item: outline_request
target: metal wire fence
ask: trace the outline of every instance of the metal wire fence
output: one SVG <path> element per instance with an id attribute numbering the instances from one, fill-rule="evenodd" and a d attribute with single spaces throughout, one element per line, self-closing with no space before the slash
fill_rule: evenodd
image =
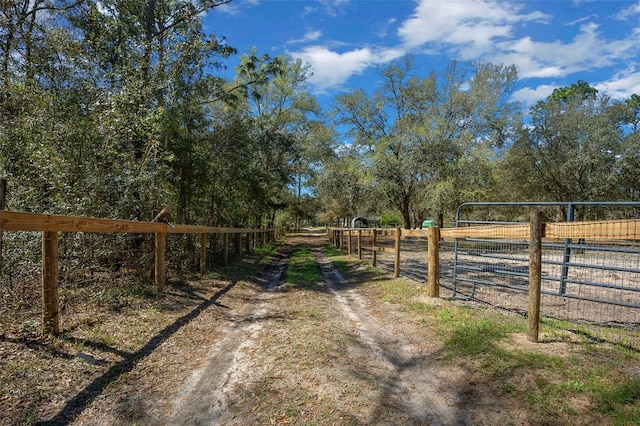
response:
<path id="1" fill-rule="evenodd" d="M 41 310 L 40 301 L 40 276 L 41 272 L 40 261 L 40 233 L 34 232 L 14 232 L 3 234 L 3 256 L 0 268 L 0 319 L 2 323 L 2 332 L 12 329 L 27 332 L 38 330 Z"/>
<path id="2" fill-rule="evenodd" d="M 612 219 L 588 224 L 579 222 L 558 224 L 542 244 L 542 270 L 541 313 L 545 321 L 594 338 L 622 344 L 640 351 L 640 241 L 635 239 L 640 233 L 638 220 L 623 221 Z M 515 235 L 508 226 L 487 226 L 482 236 L 441 240 L 439 245 L 440 297 L 491 306 L 523 315 L 527 314 L 529 295 L 529 239 Z M 400 242 L 400 263 L 396 267 L 395 240 L 396 230 L 377 230 L 376 235 L 376 265 L 392 273 L 399 265 L 399 275 L 425 284 L 427 278 L 427 239 L 425 231 L 412 230 L 403 232 Z M 363 260 L 373 261 L 373 230 L 362 230 Z M 340 232 L 342 248 L 348 248 L 349 232 Z M 354 229 L 351 233 L 352 240 L 358 231 Z"/>

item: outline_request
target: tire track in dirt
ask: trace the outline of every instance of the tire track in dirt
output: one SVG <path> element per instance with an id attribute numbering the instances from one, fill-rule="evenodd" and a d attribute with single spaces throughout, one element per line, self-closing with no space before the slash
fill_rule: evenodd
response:
<path id="1" fill-rule="evenodd" d="M 458 397 L 449 391 L 437 376 L 434 368 L 429 364 L 427 355 L 423 354 L 419 344 L 413 343 L 402 335 L 395 333 L 382 324 L 370 313 L 365 300 L 356 289 L 350 288 L 346 280 L 318 247 L 312 249 L 326 285 L 338 303 L 345 317 L 353 323 L 359 340 L 369 349 L 373 358 L 386 367 L 389 374 L 380 384 L 380 402 L 382 406 L 390 404 L 389 398 L 402 405 L 402 409 L 416 424 L 443 425 L 466 425 L 465 415 L 454 408 L 458 403 Z"/>
<path id="2" fill-rule="evenodd" d="M 261 363 L 259 351 L 263 348 L 262 336 L 268 326 L 275 298 L 279 295 L 278 287 L 293 251 L 303 243 L 312 250 L 323 279 L 321 286 L 335 301 L 336 310 L 344 320 L 339 320 L 361 343 L 350 349 L 364 375 L 379 375 L 370 404 L 375 409 L 367 415 L 367 424 L 388 424 L 390 411 L 395 419 L 404 419 L 402 424 L 439 425 L 466 425 L 464 414 L 455 408 L 459 403 L 459 397 L 446 388 L 446 378 L 440 379 L 435 369 L 429 361 L 432 352 L 424 343 L 396 331 L 393 324 L 385 319 L 376 319 L 372 312 L 369 299 L 347 283 L 321 249 L 323 245 L 322 234 L 306 234 L 302 240 L 290 239 L 267 272 L 259 280 L 264 291 L 245 303 L 241 309 L 232 315 L 223 338 L 210 348 L 206 363 L 188 378 L 174 403 L 167 422 L 160 420 L 159 424 L 190 425 L 242 424 L 244 416 L 236 410 L 245 411 L 247 407 L 237 406 L 238 400 L 244 400 L 255 381 L 253 369 Z M 297 370 L 284 374 L 297 375 Z M 345 365 L 354 366 L 349 360 Z M 298 379 L 290 378 L 293 383 Z"/>
<path id="3" fill-rule="evenodd" d="M 246 350 L 254 345 L 263 327 L 263 321 L 268 315 L 268 306 L 274 295 L 272 291 L 280 282 L 295 246 L 288 245 L 276 256 L 263 276 L 257 279 L 266 291 L 246 303 L 240 311 L 231 316 L 231 323 L 227 328 L 224 338 L 210 349 L 207 358 L 209 360 L 205 366 L 193 372 L 175 402 L 168 424 L 176 425 L 204 425 L 215 424 L 225 410 L 232 398 L 231 394 L 234 388 L 246 381 L 246 378 L 251 376 L 251 363 L 245 354 Z"/>

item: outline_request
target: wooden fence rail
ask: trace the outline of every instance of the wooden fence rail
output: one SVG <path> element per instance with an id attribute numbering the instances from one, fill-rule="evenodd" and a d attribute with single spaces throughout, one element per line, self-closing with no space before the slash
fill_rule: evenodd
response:
<path id="1" fill-rule="evenodd" d="M 348 243 L 348 254 L 351 255 L 351 239 L 354 232 L 358 234 L 358 257 L 362 258 L 361 235 L 370 235 L 371 239 L 372 265 L 376 266 L 376 252 L 390 252 L 395 254 L 394 269 L 394 277 L 400 277 L 401 243 L 402 236 L 427 238 L 427 297 L 439 297 L 440 264 L 439 253 L 439 241 L 454 241 L 461 238 L 494 238 L 498 235 L 503 239 L 530 241 L 529 276 L 528 339 L 537 343 L 539 335 L 541 282 L 542 276 L 541 247 L 542 240 L 564 240 L 568 238 L 583 239 L 640 241 L 640 219 L 550 223 L 543 223 L 541 213 L 532 212 L 530 224 L 502 225 L 491 225 L 453 228 L 441 228 L 433 227 L 425 229 L 406 230 L 398 228 L 394 230 L 366 228 L 328 228 L 328 239 L 340 249 L 345 235 Z M 395 248 L 377 246 L 377 236 L 395 232 Z"/>
<path id="2" fill-rule="evenodd" d="M 241 254 L 241 243 L 238 242 L 243 234 L 247 234 L 247 241 L 252 237 L 255 246 L 258 235 L 262 244 L 281 238 L 285 233 L 285 228 L 257 229 L 216 227 L 173 224 L 159 221 L 148 222 L 55 215 L 5 211 L 0 210 L 0 233 L 10 231 L 42 232 L 42 283 L 43 325 L 45 333 L 60 333 L 60 316 L 58 298 L 58 275 L 59 271 L 58 236 L 60 232 L 155 234 L 154 250 L 155 254 L 154 277 L 156 287 L 159 292 L 163 291 L 165 283 L 166 234 L 200 234 L 200 273 L 206 273 L 206 248 L 209 234 L 220 234 L 224 235 L 223 256 L 225 264 L 228 260 L 228 249 L 229 235 L 236 235 L 236 254 Z M 164 221 L 170 213 L 170 209 L 164 209 L 155 219 Z M 247 248 L 251 245 L 247 242 Z"/>

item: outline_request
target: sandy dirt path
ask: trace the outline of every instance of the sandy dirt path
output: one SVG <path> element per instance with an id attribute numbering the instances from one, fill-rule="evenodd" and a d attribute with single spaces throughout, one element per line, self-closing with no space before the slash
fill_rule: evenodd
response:
<path id="1" fill-rule="evenodd" d="M 381 322 L 370 312 L 367 299 L 360 294 L 357 289 L 352 288 L 348 289 L 348 283 L 321 250 L 315 248 L 314 253 L 324 279 L 324 283 L 329 287 L 345 318 L 351 322 L 359 338 L 368 350 L 373 362 L 382 364 L 388 373 L 380 383 L 382 393 L 397 401 L 399 409 L 417 424 L 442 425 L 464 424 L 464 417 L 454 408 L 460 404 L 455 395 L 448 393 L 436 371 L 423 350 L 424 342 L 417 342 L 389 325 Z"/>
<path id="2" fill-rule="evenodd" d="M 458 425 L 469 424 L 454 383 L 460 380 L 464 373 L 453 367 L 443 370 L 435 367 L 444 355 L 441 343 L 425 339 L 425 324 L 417 323 L 344 278 L 322 251 L 327 239 L 324 235 L 307 232 L 288 237 L 280 255 L 260 279 L 262 283 L 244 294 L 242 303 L 234 299 L 234 288 L 219 300 L 220 305 L 229 309 L 223 319 L 204 324 L 189 324 L 205 335 L 212 329 L 211 336 L 198 350 L 200 355 L 187 354 L 174 345 L 166 361 L 161 349 L 153 365 L 174 366 L 173 378 L 160 389 L 152 377 L 154 370 L 138 375 L 136 385 L 142 392 L 130 399 L 138 401 L 136 414 L 132 417 L 130 403 L 106 394 L 100 401 L 102 405 L 84 413 L 76 424 L 170 424 L 174 425 L 349 424 Z M 310 250 L 317 262 L 322 280 L 311 287 L 298 288 L 282 282 L 290 256 L 297 248 Z"/>

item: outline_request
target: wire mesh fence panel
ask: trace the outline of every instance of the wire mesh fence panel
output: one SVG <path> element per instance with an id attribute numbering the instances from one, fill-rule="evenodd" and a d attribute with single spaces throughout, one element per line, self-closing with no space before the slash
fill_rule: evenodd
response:
<path id="1" fill-rule="evenodd" d="M 101 306 L 118 306 L 117 301 L 136 291 L 153 292 L 153 237 L 148 234 L 118 234 L 60 233 L 58 243 L 58 280 L 57 285 L 60 310 L 66 320 L 66 328 L 78 326 L 81 322 L 92 322 L 99 313 Z M 0 274 L 0 312 L 3 333 L 38 334 L 42 328 L 42 236 L 40 232 L 5 232 L 3 240 L 3 262 Z M 85 308 L 91 304 L 91 311 Z"/>
<path id="2" fill-rule="evenodd" d="M 549 300 L 543 307 L 543 312 L 547 315 L 564 319 L 603 324 L 634 324 L 640 326 L 640 247 L 615 241 L 607 242 L 583 240 L 580 245 L 567 245 L 559 244 L 551 245 L 544 251 L 543 276 L 543 294 L 547 295 Z M 573 250 L 567 255 L 566 247 Z"/>
<path id="3" fill-rule="evenodd" d="M 580 248 L 574 248 L 568 260 L 565 250 L 555 245 L 544 252 L 541 310 L 546 317 L 571 322 L 573 329 L 583 334 L 611 342 L 623 343 L 640 351 L 640 263 L 640 252 L 637 246 L 622 244 L 618 242 L 592 242 L 585 240 Z"/>
<path id="4" fill-rule="evenodd" d="M 394 271 L 395 257 L 395 243 L 396 229 L 384 229 L 377 231 L 376 242 L 376 246 L 379 250 L 377 252 L 377 266 L 383 270 L 392 272 Z"/>
<path id="5" fill-rule="evenodd" d="M 454 294 L 453 289 L 454 265 L 455 242 L 440 241 L 439 248 L 439 255 L 440 289 L 439 296 L 447 299 L 452 298 Z"/>
<path id="6" fill-rule="evenodd" d="M 41 261 L 42 239 L 40 232 L 3 232 L 3 253 L 0 271 L 0 334 L 13 334 L 19 332 L 27 333 L 38 332 L 41 322 Z"/>
<path id="7" fill-rule="evenodd" d="M 490 238 L 467 238 L 454 242 L 454 249 L 452 290 L 455 298 L 480 300 L 489 304 L 498 305 L 511 310 L 526 312 L 528 303 L 528 280 L 529 246 L 527 242 L 507 240 L 505 235 L 496 234 Z"/>
<path id="8" fill-rule="evenodd" d="M 631 341 L 633 347 L 640 348 L 638 332 L 640 328 L 640 243 L 634 240 L 638 234 L 638 221 L 617 218 L 633 217 L 640 205 L 579 205 L 567 207 L 569 217 L 604 218 L 591 223 L 569 222 L 547 224 L 547 234 L 552 234 L 555 238 L 545 239 L 542 246 L 542 282 L 541 313 L 545 318 L 569 322 L 567 326 L 587 334 L 613 342 Z M 518 312 L 527 312 L 529 241 L 495 238 L 464 238 L 454 242 L 454 267 L 451 281 L 455 297 L 474 300 Z M 472 225 L 490 225 L 491 221 L 473 221 Z M 563 234 L 568 238 L 559 238 Z"/>
<path id="9" fill-rule="evenodd" d="M 401 235 L 400 276 L 406 277 L 421 283 L 426 281 L 427 277 L 427 235 L 426 230 L 422 231 L 413 230 L 410 235 Z"/>
<path id="10" fill-rule="evenodd" d="M 567 236 L 544 239 L 542 246 L 542 279 L 541 314 L 549 321 L 564 321 L 567 327 L 588 335 L 640 349 L 640 232 L 638 219 L 616 219 L 619 215 L 635 217 L 640 206 L 598 205 L 594 207 L 580 205 L 575 208 L 581 217 L 604 216 L 608 219 L 585 223 L 575 222 L 550 223 Z M 467 221 L 469 225 L 484 227 L 481 237 L 454 238 L 440 241 L 439 248 L 440 297 L 482 303 L 524 315 L 528 313 L 530 244 L 528 234 L 528 223 L 506 221 L 514 214 L 504 213 L 499 215 L 501 223 L 477 219 Z M 424 284 L 427 278 L 428 252 L 427 234 L 410 229 L 401 237 L 400 275 Z M 377 266 L 389 272 L 394 271 L 396 229 L 389 229 L 376 232 Z M 516 213 L 521 220 L 526 214 L 525 206 L 519 205 Z M 344 251 L 347 246 L 347 233 L 343 230 L 341 244 Z M 488 210 L 475 216 L 491 216 Z M 550 206 L 551 212 L 559 206 Z"/>
<path id="11" fill-rule="evenodd" d="M 130 304 L 148 303 L 152 299 L 157 301 L 167 281 L 184 279 L 188 273 L 206 270 L 208 262 L 215 260 L 216 252 L 220 253 L 223 261 L 235 260 L 252 248 L 248 230 L 233 228 L 224 229 L 200 226 L 178 225 L 174 226 L 156 222 L 145 222 L 0 211 L 2 218 L 2 252 L 0 258 L 0 335 L 54 333 L 96 323 L 96 318 L 105 310 L 127 309 Z M 283 231 L 271 229 L 269 240 Z M 66 323 L 61 324 L 61 317 Z"/>
<path id="12" fill-rule="evenodd" d="M 58 282 L 59 304 L 62 322 L 62 329 L 67 330 L 97 324 L 103 316 L 128 309 L 134 296 L 152 297 L 156 292 L 154 284 L 154 245 L 153 234 L 60 233 L 59 242 L 59 278 Z"/>
<path id="13" fill-rule="evenodd" d="M 170 280 L 174 280 L 181 281 L 185 279 L 185 274 L 198 272 L 200 268 L 200 245 L 201 243 L 199 234 L 167 234 L 167 244 L 165 256 L 166 257 L 167 277 Z"/>

